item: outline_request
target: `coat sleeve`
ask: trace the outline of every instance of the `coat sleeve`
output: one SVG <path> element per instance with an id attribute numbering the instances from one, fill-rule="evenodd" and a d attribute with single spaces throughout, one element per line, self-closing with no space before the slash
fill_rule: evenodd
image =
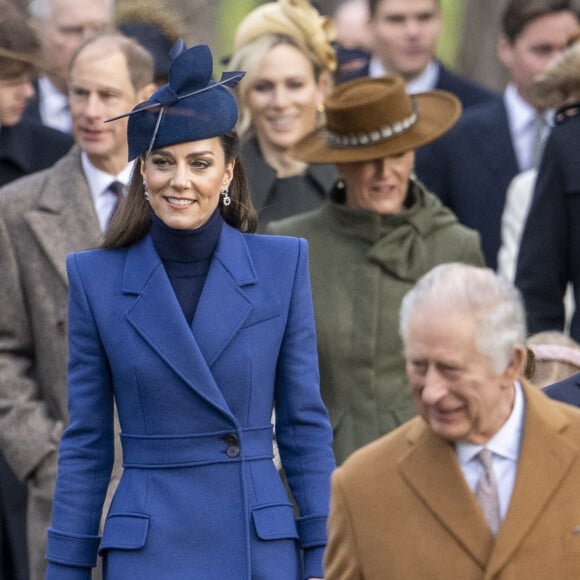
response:
<path id="1" fill-rule="evenodd" d="M 1 266 L 0 291 L 2 302 L 0 309 L 0 446 L 15 474 L 22 480 L 29 479 L 43 462 L 52 461 L 56 464 L 56 454 L 63 424 L 50 416 L 35 377 L 35 351 L 33 329 L 18 262 L 19 258 L 14 250 L 7 223 L 0 215 L 0 262 Z"/>
<path id="2" fill-rule="evenodd" d="M 515 283 L 522 293 L 524 299 L 530 333 L 551 329 L 564 329 L 564 307 L 563 300 L 569 275 L 568 270 L 567 226 L 568 220 L 563 179 L 564 173 L 560 165 L 562 152 L 558 146 L 557 127 L 548 139 L 538 174 L 530 209 L 523 232 L 517 261 Z"/>
<path id="3" fill-rule="evenodd" d="M 70 424 L 64 431 L 60 446 L 58 474 L 53 509 L 52 525 L 48 532 L 47 569 L 46 580 L 89 580 L 92 568 L 96 563 L 97 552 L 100 539 L 98 533 L 100 518 L 113 463 L 113 418 L 114 408 L 109 366 L 91 310 L 85 294 L 77 263 L 77 256 L 73 254 L 66 260 L 70 286 L 69 297 L 69 350 L 68 385 Z"/>
<path id="4" fill-rule="evenodd" d="M 325 580 L 362 580 L 363 576 L 359 568 L 356 551 L 357 541 L 354 533 L 351 516 L 348 505 L 347 497 L 341 487 L 340 472 L 336 471 L 332 479 L 332 496 L 328 526 L 329 534 L 328 543 L 324 561 Z"/>
<path id="5" fill-rule="evenodd" d="M 330 476 L 335 464 L 332 448 L 332 432 L 327 411 L 320 394 L 316 335 L 308 266 L 307 242 L 302 239 L 298 241 L 299 250 L 294 277 L 288 317 L 277 367 L 276 388 L 276 436 L 285 473 L 299 509 L 298 528 L 301 546 L 304 551 L 305 577 L 322 577 L 322 558 L 326 540 L 326 526 L 329 502 Z"/>

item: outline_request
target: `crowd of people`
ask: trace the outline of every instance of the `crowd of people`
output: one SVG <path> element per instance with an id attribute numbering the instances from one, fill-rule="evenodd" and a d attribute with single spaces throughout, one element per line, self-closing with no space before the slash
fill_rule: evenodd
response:
<path id="1" fill-rule="evenodd" d="M 580 139 L 580 3 L 575 0 L 506 0 L 497 35 L 497 55 L 510 77 L 501 95 L 451 70 L 436 57 L 445 19 L 440 0 L 343 0 L 329 16 L 308 0 L 272 0 L 258 4 L 237 26 L 224 73 L 219 78 L 209 46 L 184 46 L 180 17 L 153 0 L 30 0 L 27 13 L 9 0 L 0 0 L 0 578 L 8 580 L 186 580 L 340 580 L 432 578 L 575 579 L 580 572 L 580 505 L 575 499 L 580 473 L 580 312 L 579 211 L 580 175 L 573 144 Z"/>

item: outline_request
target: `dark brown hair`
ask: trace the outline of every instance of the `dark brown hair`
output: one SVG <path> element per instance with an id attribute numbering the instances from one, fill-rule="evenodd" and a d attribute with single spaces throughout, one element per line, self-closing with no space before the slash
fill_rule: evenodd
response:
<path id="1" fill-rule="evenodd" d="M 375 16 L 378 5 L 383 1 L 381 0 L 368 0 L 369 10 L 371 18 Z M 440 6 L 441 0 L 434 0 L 434 3 L 439 10 Z"/>
<path id="2" fill-rule="evenodd" d="M 136 160 L 127 196 L 112 220 L 110 226 L 105 234 L 101 247 L 108 248 L 118 248 L 130 246 L 138 242 L 148 233 L 151 223 L 151 208 L 144 196 L 143 181 L 140 169 L 142 161 L 140 157 Z M 231 131 L 219 137 L 227 163 L 235 161 L 233 177 L 229 189 L 231 203 L 228 207 L 222 204 L 220 196 L 220 210 L 226 223 L 243 232 L 252 233 L 256 231 L 258 222 L 257 213 L 252 204 L 244 169 L 239 156 L 240 148 L 240 141 L 236 131 Z"/>
<path id="3" fill-rule="evenodd" d="M 580 19 L 580 5 L 579 0 L 511 0 L 508 4 L 502 16 L 501 24 L 503 33 L 510 43 L 513 43 L 531 21 L 543 16 L 568 11 L 573 13 Z"/>

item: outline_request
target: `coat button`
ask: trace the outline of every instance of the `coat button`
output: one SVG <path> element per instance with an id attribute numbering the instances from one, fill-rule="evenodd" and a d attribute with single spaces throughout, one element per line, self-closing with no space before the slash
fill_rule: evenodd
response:
<path id="1" fill-rule="evenodd" d="M 231 433 L 224 436 L 223 439 L 228 446 L 238 446 L 239 444 L 239 439 L 236 433 Z"/>
<path id="2" fill-rule="evenodd" d="M 226 453 L 230 458 L 234 458 L 238 457 L 240 453 L 240 449 L 239 446 L 229 446 L 226 451 Z"/>

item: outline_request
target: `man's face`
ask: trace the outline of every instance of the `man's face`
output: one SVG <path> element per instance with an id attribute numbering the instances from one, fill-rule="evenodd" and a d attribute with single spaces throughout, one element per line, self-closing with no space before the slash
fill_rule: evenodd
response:
<path id="1" fill-rule="evenodd" d="M 378 57 L 387 71 L 392 74 L 399 74 L 407 80 L 411 80 L 421 74 L 434 57 L 438 38 L 442 28 L 442 20 L 437 0 L 382 0 L 377 5 L 375 13 L 371 18 L 370 25 L 374 55 Z"/>
<path id="2" fill-rule="evenodd" d="M 86 46 L 74 61 L 69 79 L 69 100 L 75 141 L 88 155 L 92 163 L 99 168 L 112 174 L 117 173 L 127 164 L 126 119 L 105 123 L 107 119 L 129 112 L 141 99 L 142 94 L 133 87 L 124 55 L 111 43 L 96 41 Z"/>
<path id="3" fill-rule="evenodd" d="M 49 76 L 53 82 L 61 91 L 66 92 L 66 81 L 69 67 L 73 54 L 86 38 L 104 30 L 112 23 L 107 7 L 106 0 L 52 0 L 52 10 L 45 22 L 37 23 L 43 48 L 44 55 L 49 71 Z"/>
<path id="4" fill-rule="evenodd" d="M 418 412 L 436 434 L 451 442 L 466 441 L 476 444 L 484 444 L 499 430 L 511 413 L 514 397 L 514 381 L 519 370 L 519 350 L 514 355 L 514 359 L 503 372 L 496 371 L 489 357 L 480 352 L 476 343 L 478 329 L 474 318 L 470 313 L 463 311 L 454 312 L 436 306 L 421 306 L 412 313 L 405 342 L 405 354 L 407 375 Z"/>
<path id="5" fill-rule="evenodd" d="M 11 126 L 19 123 L 29 100 L 34 96 L 34 88 L 29 74 L 25 72 L 15 77 L 6 79 L 0 78 L 0 126 Z"/>
<path id="6" fill-rule="evenodd" d="M 545 70 L 551 60 L 565 49 L 567 40 L 578 27 L 578 21 L 574 13 L 568 10 L 539 17 L 529 22 L 521 33 L 512 43 L 505 38 L 500 38 L 498 49 L 499 57 L 508 69 L 512 80 L 522 98 L 533 104 L 533 100 L 531 88 L 536 77 Z"/>

